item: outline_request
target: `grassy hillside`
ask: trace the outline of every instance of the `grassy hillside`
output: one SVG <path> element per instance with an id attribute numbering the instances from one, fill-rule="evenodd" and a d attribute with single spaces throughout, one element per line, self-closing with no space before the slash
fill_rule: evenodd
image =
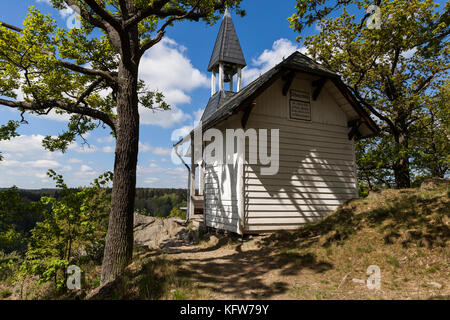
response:
<path id="1" fill-rule="evenodd" d="M 213 235 L 200 232 L 200 244 L 161 250 L 150 250 L 146 248 L 136 248 L 134 261 L 116 281 L 101 289 L 91 290 L 99 285 L 100 266 L 94 266 L 85 272 L 84 291 L 82 297 L 90 292 L 89 298 L 98 299 L 325 299 L 450 299 L 450 190 L 448 182 L 419 189 L 383 190 L 366 198 L 352 201 L 341 207 L 322 221 L 307 225 L 302 230 L 258 236 L 247 236 L 243 239 L 235 235 Z M 369 265 L 377 265 L 381 271 L 381 290 L 369 290 L 365 283 L 369 276 L 366 272 Z M 16 298 L 20 285 L 0 284 L 0 292 L 9 292 L 8 299 Z M 38 291 L 37 286 L 28 286 L 27 298 L 49 297 L 47 290 Z M 52 298 L 73 298 L 73 291 L 67 295 Z"/>
<path id="2" fill-rule="evenodd" d="M 448 184 L 441 184 L 426 189 L 383 190 L 364 199 L 355 200 L 343 206 L 325 219 L 295 232 L 281 232 L 270 235 L 241 239 L 231 236 L 225 236 L 209 241 L 205 240 L 198 245 L 165 252 L 142 252 L 135 255 L 135 261 L 121 278 L 92 298 L 197 299 L 417 299 L 448 299 L 450 295 L 450 205 Z M 368 277 L 366 270 L 369 265 L 377 265 L 381 271 L 381 290 L 369 290 L 364 282 Z"/>

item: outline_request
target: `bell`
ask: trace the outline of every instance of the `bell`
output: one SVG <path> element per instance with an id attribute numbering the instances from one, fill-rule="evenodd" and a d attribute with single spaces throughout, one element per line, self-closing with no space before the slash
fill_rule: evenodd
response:
<path id="1" fill-rule="evenodd" d="M 227 72 L 224 76 L 224 82 L 226 83 L 231 81 L 231 75 L 228 73 Z"/>

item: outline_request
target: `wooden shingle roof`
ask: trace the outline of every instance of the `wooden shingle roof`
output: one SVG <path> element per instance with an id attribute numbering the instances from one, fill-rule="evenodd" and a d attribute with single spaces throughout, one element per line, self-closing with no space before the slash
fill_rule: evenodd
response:
<path id="1" fill-rule="evenodd" d="M 201 118 L 201 121 L 204 121 L 217 110 L 226 102 L 237 93 L 229 91 L 217 91 L 209 100 L 207 106 L 206 106 Z"/>
<path id="2" fill-rule="evenodd" d="M 208 67 L 208 71 L 212 72 L 220 62 L 236 64 L 242 68 L 246 66 L 245 58 L 244 57 L 233 22 L 229 13 L 228 10 L 226 10 L 216 41 L 210 60 Z"/>
<path id="3" fill-rule="evenodd" d="M 210 128 L 223 121 L 232 115 L 251 106 L 251 104 L 255 99 L 259 95 L 277 80 L 290 71 L 306 73 L 319 76 L 332 82 L 346 98 L 355 112 L 371 133 L 364 136 L 368 136 L 378 134 L 380 130 L 376 124 L 362 107 L 348 88 L 341 79 L 339 75 L 297 51 L 280 63 L 260 76 L 234 95 L 226 95 L 220 96 L 220 92 L 211 98 L 207 106 L 201 119 L 203 130 Z M 216 101 L 210 102 L 216 96 L 220 97 L 220 103 Z"/>

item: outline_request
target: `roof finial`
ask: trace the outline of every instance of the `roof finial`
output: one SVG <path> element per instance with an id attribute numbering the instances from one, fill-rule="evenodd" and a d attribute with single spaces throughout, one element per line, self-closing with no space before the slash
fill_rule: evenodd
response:
<path id="1" fill-rule="evenodd" d="M 227 17 L 231 17 L 230 13 L 228 9 L 228 7 L 225 8 L 224 18 Z"/>

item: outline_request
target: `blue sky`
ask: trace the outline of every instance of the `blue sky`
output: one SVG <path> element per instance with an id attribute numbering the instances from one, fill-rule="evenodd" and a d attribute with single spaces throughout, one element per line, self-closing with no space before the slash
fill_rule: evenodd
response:
<path id="1" fill-rule="evenodd" d="M 221 21 L 214 26 L 209 26 L 202 22 L 181 22 L 168 29 L 164 40 L 147 52 L 141 63 L 141 76 L 150 87 L 161 90 L 172 107 L 170 111 L 154 113 L 150 111 L 141 112 L 140 147 L 137 176 L 137 187 L 178 187 L 185 188 L 187 184 L 187 175 L 185 167 L 172 163 L 171 157 L 172 135 L 186 131 L 199 117 L 210 96 L 210 75 L 207 71 L 207 67 Z M 21 126 L 19 130 L 21 136 L 8 141 L 0 141 L 0 150 L 4 156 L 4 161 L 0 161 L 0 188 L 15 185 L 22 188 L 33 188 L 54 187 L 53 182 L 46 177 L 46 171 L 51 168 L 64 175 L 66 182 L 71 186 L 86 185 L 101 173 L 113 169 L 114 153 L 114 141 L 105 129 L 97 129 L 88 136 L 89 147 L 83 146 L 80 141 L 72 145 L 66 153 L 45 151 L 40 142 L 45 135 L 55 135 L 63 131 L 67 122 L 57 114 L 49 117 L 27 115 L 26 119 L 29 123 Z M 245 0 L 242 6 L 248 14 L 243 18 L 231 13 L 248 66 L 243 70 L 244 85 L 270 68 L 296 50 L 301 50 L 301 45 L 294 40 L 299 35 L 290 29 L 287 19 L 294 11 L 296 1 L 292 0 L 277 1 L 275 6 L 271 0 Z M 29 6 L 34 5 L 42 12 L 53 16 L 61 26 L 66 26 L 69 14 L 52 9 L 47 0 L 1 0 L 0 5 L 0 20 L 10 24 L 21 25 L 25 17 Z M 18 112 L 0 105 L 0 125 L 12 119 L 16 120 L 20 119 Z M 304 30 L 303 36 L 319 31 L 313 26 Z"/>
<path id="2" fill-rule="evenodd" d="M 172 137 L 174 133 L 186 131 L 200 115 L 210 96 L 210 75 L 207 71 L 207 67 L 221 21 L 211 27 L 204 23 L 182 22 L 167 30 L 166 39 L 146 53 L 141 64 L 141 75 L 149 86 L 162 90 L 172 107 L 171 111 L 154 113 L 150 111 L 141 112 L 140 147 L 137 182 L 137 187 L 186 187 L 187 183 L 186 169 L 182 166 L 173 163 L 171 157 Z M 108 136 L 108 131 L 104 129 L 97 129 L 88 136 L 89 147 L 83 146 L 80 141 L 70 147 L 66 153 L 45 151 L 41 145 L 42 138 L 47 135 L 56 135 L 65 128 L 66 122 L 59 116 L 55 115 L 48 118 L 29 115 L 25 117 L 29 123 L 21 126 L 19 130 L 21 136 L 8 141 L 0 142 L 0 149 L 4 156 L 4 161 L 0 162 L 0 188 L 15 185 L 22 188 L 33 188 L 54 187 L 53 182 L 45 176 L 49 167 L 64 175 L 66 182 L 72 186 L 86 185 L 98 175 L 113 168 L 114 154 L 114 140 Z M 294 1 L 279 1 L 276 6 L 271 5 L 270 11 L 259 1 L 246 0 L 242 6 L 248 14 L 243 18 L 231 13 L 248 66 L 244 72 L 244 84 L 268 69 L 301 46 L 294 41 L 297 35 L 289 27 L 287 19 L 294 11 Z M 29 6 L 33 5 L 42 12 L 50 14 L 56 19 L 60 26 L 65 26 L 68 17 L 54 9 L 44 0 L 10 0 L 0 2 L 0 21 L 20 26 L 25 17 Z M 19 119 L 18 113 L 0 105 L 0 123 L 4 124 L 11 119 Z"/>

